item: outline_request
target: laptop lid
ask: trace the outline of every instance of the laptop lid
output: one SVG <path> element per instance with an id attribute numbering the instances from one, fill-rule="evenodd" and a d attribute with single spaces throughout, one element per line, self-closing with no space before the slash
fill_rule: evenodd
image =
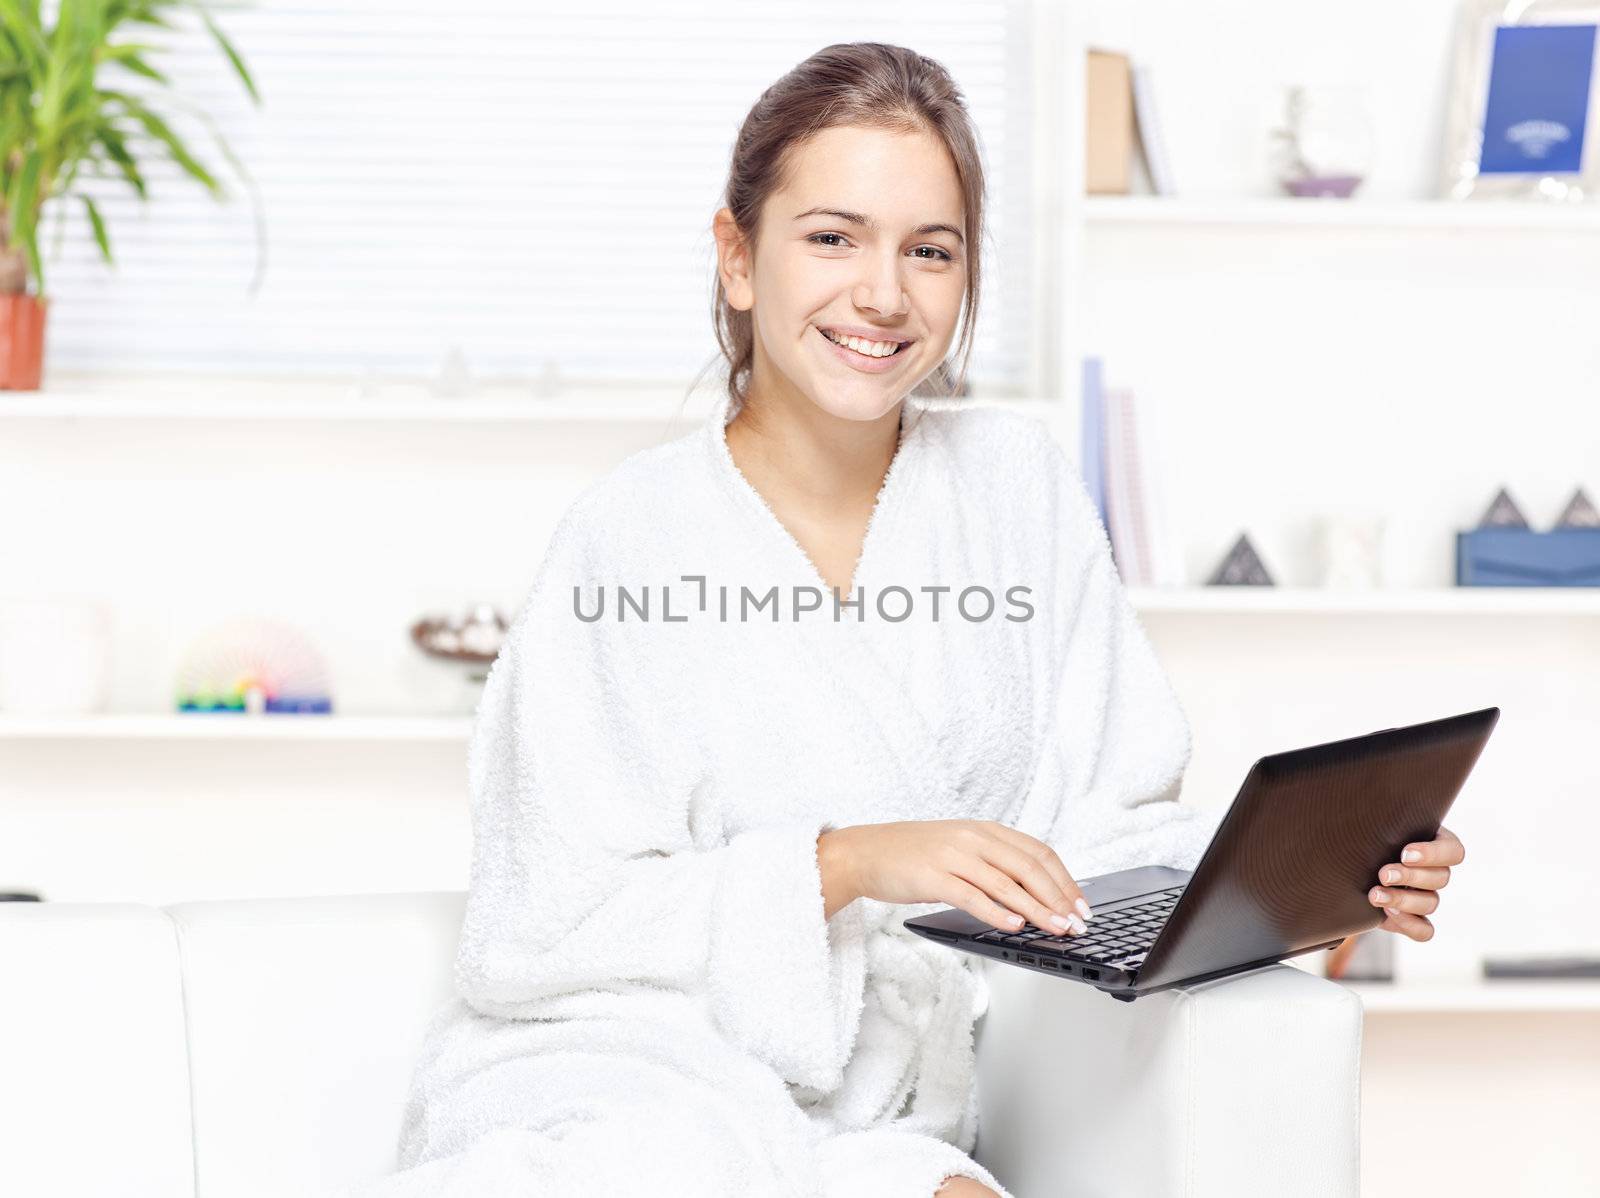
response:
<path id="1" fill-rule="evenodd" d="M 1396 861 L 1407 842 L 1431 840 L 1479 757 L 1500 715 L 1498 706 L 1262 757 L 1253 765 L 1138 974 L 1134 990 L 1162 986 L 1241 963 L 1278 958 L 1375 927 L 1385 915 L 1366 898 L 1381 866 Z"/>

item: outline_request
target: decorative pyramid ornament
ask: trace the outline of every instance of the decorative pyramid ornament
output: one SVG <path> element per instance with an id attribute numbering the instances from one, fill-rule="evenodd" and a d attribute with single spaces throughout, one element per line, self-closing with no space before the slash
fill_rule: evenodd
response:
<path id="1" fill-rule="evenodd" d="M 1242 533 L 1208 581 L 1206 585 L 1241 585 L 1270 586 L 1275 585 L 1247 534 Z"/>
<path id="2" fill-rule="evenodd" d="M 1510 497 L 1506 489 L 1501 487 L 1491 504 L 1480 519 L 1478 527 L 1504 527 L 1529 528 L 1528 523 L 1518 507 Z"/>
<path id="3" fill-rule="evenodd" d="M 1556 523 L 1556 527 L 1600 528 L 1600 513 L 1580 485 L 1574 492 Z"/>

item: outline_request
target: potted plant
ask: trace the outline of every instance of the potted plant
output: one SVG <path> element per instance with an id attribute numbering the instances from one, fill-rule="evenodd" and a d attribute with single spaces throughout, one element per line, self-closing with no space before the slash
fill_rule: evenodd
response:
<path id="1" fill-rule="evenodd" d="M 53 27 L 45 26 L 38 0 L 0 0 L 0 389 L 33 390 L 40 386 L 47 297 L 37 231 L 46 204 L 74 196 L 80 201 L 103 259 L 114 263 L 106 226 L 92 197 L 78 189 L 80 176 L 121 178 L 142 200 L 148 199 L 140 154 L 163 153 L 219 200 L 227 197 L 220 183 L 145 96 L 124 89 L 134 76 L 170 88 L 170 80 L 150 60 L 162 30 L 174 28 L 173 16 L 192 10 L 198 15 L 255 103 L 261 102 L 255 84 L 238 53 L 199 0 L 61 0 Z M 235 168 L 239 165 L 219 133 L 218 146 Z"/>

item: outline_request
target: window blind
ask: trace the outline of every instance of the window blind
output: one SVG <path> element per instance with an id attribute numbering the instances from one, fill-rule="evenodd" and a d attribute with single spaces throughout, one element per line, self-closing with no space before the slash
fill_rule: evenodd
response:
<path id="1" fill-rule="evenodd" d="M 433 377 L 457 354 L 471 377 L 684 384 L 717 353 L 709 317 L 715 258 L 711 229 L 738 124 L 764 88 L 812 52 L 835 41 L 880 40 L 909 46 L 945 64 L 965 94 L 983 145 L 989 201 L 984 288 L 969 379 L 978 393 L 1016 393 L 1029 385 L 1031 71 L 1026 0 L 924 0 L 866 5 L 827 0 L 704 3 L 598 0 L 580 5 L 464 0 L 444 7 L 415 0 L 263 0 L 252 6 L 211 8 L 255 76 L 263 104 L 254 106 L 197 20 L 171 33 L 139 29 L 123 37 L 165 46 L 149 56 L 184 102 L 208 114 L 250 174 L 259 212 L 199 117 L 167 104 L 174 124 L 234 197 L 221 205 L 153 152 L 146 157 L 150 205 L 110 178 L 85 181 L 105 217 L 118 266 L 101 262 L 80 204 L 55 204 L 46 224 L 50 365 L 70 369 Z M 148 96 L 164 90 L 131 75 L 117 85 Z"/>

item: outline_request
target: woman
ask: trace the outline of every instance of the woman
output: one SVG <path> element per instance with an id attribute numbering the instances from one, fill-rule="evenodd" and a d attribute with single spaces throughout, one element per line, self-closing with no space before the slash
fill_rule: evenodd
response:
<path id="1" fill-rule="evenodd" d="M 729 367 L 727 392 L 702 430 L 631 457 L 565 513 L 481 698 L 469 757 L 476 850 L 456 972 L 461 995 L 431 1029 L 405 1117 L 400 1172 L 367 1194 L 618 1194 L 956 1196 L 1007 1193 L 970 1155 L 977 1131 L 971 1036 L 986 995 L 969 957 L 917 939 L 900 922 L 950 904 L 999 927 L 1030 923 L 1076 935 L 1092 916 L 1062 857 L 1084 876 L 1142 863 L 1193 867 L 1217 822 L 1176 801 L 1190 747 L 1188 724 L 1116 578 L 1104 530 L 1076 474 L 1040 422 L 992 410 L 912 408 L 908 395 L 957 392 L 945 359 L 959 321 L 968 354 L 978 295 L 983 185 L 975 138 L 957 89 L 940 66 L 900 47 L 855 43 L 825 48 L 767 90 L 742 124 L 715 229 L 718 253 L 716 327 Z M 1444 831 L 1400 870 L 1384 927 L 1423 940 L 1460 843 Z"/>

